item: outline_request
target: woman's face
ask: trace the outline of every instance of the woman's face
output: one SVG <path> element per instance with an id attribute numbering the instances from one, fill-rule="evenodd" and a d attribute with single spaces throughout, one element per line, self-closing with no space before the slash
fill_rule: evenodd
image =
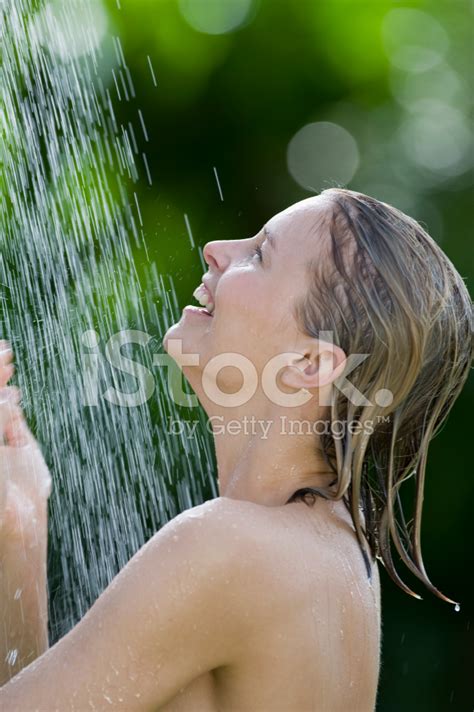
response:
<path id="1" fill-rule="evenodd" d="M 185 309 L 180 320 L 167 331 L 164 341 L 165 349 L 168 339 L 181 339 L 183 352 L 199 354 L 199 373 L 213 357 L 221 356 L 222 363 L 231 364 L 234 352 L 249 359 L 259 375 L 270 358 L 280 353 L 298 350 L 299 331 L 292 313 L 292 306 L 307 290 L 307 265 L 309 260 L 323 254 L 324 225 L 323 220 L 329 209 L 328 197 L 316 196 L 301 201 L 272 217 L 255 236 L 247 239 L 214 241 L 207 244 L 203 253 L 209 269 L 203 280 L 213 296 L 214 308 L 212 317 L 195 311 Z M 243 378 L 238 368 L 225 365 L 219 373 L 217 383 L 224 392 L 234 392 L 240 388 Z M 195 387 L 196 368 L 190 380 Z M 183 368 L 186 377 L 189 373 Z"/>

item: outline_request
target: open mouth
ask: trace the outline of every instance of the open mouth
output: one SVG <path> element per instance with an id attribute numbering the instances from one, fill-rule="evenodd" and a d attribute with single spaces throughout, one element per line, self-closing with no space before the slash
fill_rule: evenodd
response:
<path id="1" fill-rule="evenodd" d="M 213 316 L 215 306 L 212 297 L 202 282 L 195 290 L 192 294 L 202 307 L 201 311 L 205 313 L 209 316 Z"/>

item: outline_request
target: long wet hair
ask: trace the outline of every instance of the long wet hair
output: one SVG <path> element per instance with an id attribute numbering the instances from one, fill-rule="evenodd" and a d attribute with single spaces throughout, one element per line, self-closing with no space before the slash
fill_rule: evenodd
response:
<path id="1" fill-rule="evenodd" d="M 327 488 L 305 488 L 297 491 L 292 498 L 320 495 L 328 499 L 343 499 L 351 515 L 370 578 L 372 562 L 377 558 L 397 585 L 409 595 L 421 598 L 402 581 L 394 567 L 391 551 L 391 540 L 406 567 L 434 594 L 448 603 L 456 603 L 440 592 L 430 581 L 425 570 L 420 547 L 423 496 L 429 443 L 446 419 L 470 372 L 473 356 L 472 302 L 462 278 L 446 255 L 418 222 L 391 206 L 359 192 L 331 187 L 321 193 L 329 198 L 326 216 L 328 255 L 308 264 L 309 292 L 295 306 L 295 317 L 304 333 L 324 340 L 327 332 L 345 354 L 369 354 L 354 369 L 354 363 L 340 376 L 341 389 L 333 388 L 331 404 L 328 408 L 328 420 L 346 424 L 343 439 L 329 432 L 318 437 L 318 448 L 336 476 Z M 400 486 L 411 479 L 414 484 L 413 518 L 407 524 L 400 496 Z M 362 526 L 360 508 L 365 518 Z M 361 426 L 346 427 L 355 422 Z"/>

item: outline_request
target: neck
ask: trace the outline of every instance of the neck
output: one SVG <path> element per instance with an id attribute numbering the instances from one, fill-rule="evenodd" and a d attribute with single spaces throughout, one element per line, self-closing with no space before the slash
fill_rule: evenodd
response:
<path id="1" fill-rule="evenodd" d="M 274 409 L 256 414 L 256 407 L 234 408 L 208 414 L 214 433 L 218 473 L 219 494 L 226 497 L 251 501 L 268 506 L 283 506 L 296 490 L 305 487 L 326 487 L 335 476 L 318 451 L 318 437 L 313 428 L 314 421 L 303 417 L 296 409 Z"/>

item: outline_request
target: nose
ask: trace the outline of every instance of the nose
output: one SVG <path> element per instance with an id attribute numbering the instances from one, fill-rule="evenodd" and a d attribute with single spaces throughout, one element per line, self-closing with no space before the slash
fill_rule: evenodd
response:
<path id="1" fill-rule="evenodd" d="M 222 271 L 225 267 L 228 258 L 226 256 L 227 252 L 225 247 L 228 241 L 213 241 L 206 244 L 203 249 L 203 256 L 207 264 L 217 270 Z"/>

